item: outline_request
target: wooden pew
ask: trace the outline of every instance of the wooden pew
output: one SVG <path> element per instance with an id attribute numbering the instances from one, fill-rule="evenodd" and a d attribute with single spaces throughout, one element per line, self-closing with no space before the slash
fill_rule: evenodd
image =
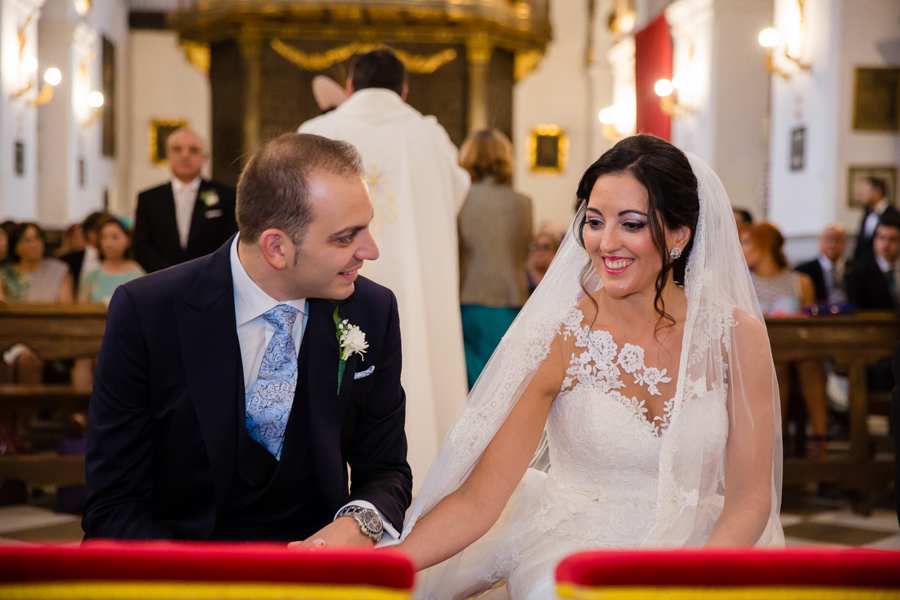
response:
<path id="1" fill-rule="evenodd" d="M 4 352 L 16 344 L 22 343 L 30 347 L 42 360 L 56 360 L 95 357 L 99 354 L 106 323 L 106 307 L 100 305 L 12 304 L 0 307 L 0 352 Z M 0 484 L 7 479 L 22 480 L 31 485 L 75 485 L 84 483 L 84 456 L 60 456 L 54 453 L 0 456 Z M 0 412 L 7 414 L 24 410 L 55 408 L 70 412 L 87 409 L 91 389 L 77 388 L 70 385 L 34 385 L 2 384 L 0 388 Z"/>
<path id="2" fill-rule="evenodd" d="M 845 489 L 860 492 L 859 500 L 854 503 L 854 509 L 863 513 L 869 513 L 868 497 L 871 490 L 883 488 L 894 476 L 894 459 L 880 458 L 873 456 L 867 422 L 868 414 L 885 414 L 882 406 L 876 411 L 870 411 L 870 404 L 874 397 L 883 402 L 883 394 L 870 395 L 867 389 L 866 368 L 885 358 L 891 358 L 900 340 L 900 319 L 894 313 L 862 312 L 856 315 L 808 318 L 768 318 L 766 322 L 774 360 L 786 362 L 807 359 L 832 359 L 837 367 L 844 367 L 849 372 L 849 427 L 850 449 L 846 459 L 832 455 L 823 461 L 811 461 L 804 459 L 789 459 L 784 462 L 784 485 L 833 481 Z"/>

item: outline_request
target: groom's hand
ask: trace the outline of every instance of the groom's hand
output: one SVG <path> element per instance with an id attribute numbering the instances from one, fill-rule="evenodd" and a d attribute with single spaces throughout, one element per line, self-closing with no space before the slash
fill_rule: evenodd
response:
<path id="1" fill-rule="evenodd" d="M 289 543 L 290 548 L 347 547 L 374 547 L 374 542 L 362 533 L 355 519 L 350 516 L 342 516 L 320 530 L 305 540 Z"/>

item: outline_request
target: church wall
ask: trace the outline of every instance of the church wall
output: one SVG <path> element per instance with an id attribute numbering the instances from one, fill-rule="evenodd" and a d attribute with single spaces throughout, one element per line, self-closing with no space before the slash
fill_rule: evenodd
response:
<path id="1" fill-rule="evenodd" d="M 838 157 L 839 163 L 837 187 L 836 217 L 847 224 L 848 228 L 855 233 L 862 218 L 862 209 L 848 206 L 848 173 L 851 166 L 890 165 L 900 169 L 900 132 L 880 132 L 853 130 L 855 82 L 855 70 L 859 67 L 891 67 L 900 68 L 900 3 L 895 0 L 866 0 L 866 10 L 855 10 L 856 1 L 844 0 L 844 6 L 841 33 L 841 64 L 839 76 L 840 97 Z M 894 200 L 896 206 L 898 198 L 895 193 Z"/>
<path id="2" fill-rule="evenodd" d="M 594 124 L 597 116 L 590 101 L 591 85 L 585 60 L 587 37 L 590 25 L 586 2 L 550 2 L 553 40 L 547 47 L 545 55 L 536 69 L 516 84 L 513 95 L 513 130 L 515 141 L 515 160 L 514 187 L 534 200 L 535 225 L 546 219 L 566 229 L 574 215 L 575 193 L 581 174 L 597 158 L 592 156 Z M 569 161 L 563 173 L 550 175 L 532 173 L 527 163 L 527 142 L 532 128 L 546 124 L 559 125 L 569 137 Z"/>
<path id="3" fill-rule="evenodd" d="M 0 4 L 0 220 L 34 220 L 37 216 L 37 109 L 27 105 L 27 99 L 33 98 L 36 92 L 32 90 L 15 99 L 9 97 L 28 83 L 28 75 L 20 69 L 18 31 L 29 15 L 40 9 L 43 0 L 3 0 Z M 25 30 L 26 38 L 24 56 L 38 58 L 38 19 L 36 14 Z M 20 176 L 16 171 L 16 141 L 22 142 L 24 151 L 23 172 Z M 33 87 L 41 82 L 40 76 L 34 73 L 31 77 Z M 38 64 L 38 73 L 42 74 L 44 65 Z"/>
<path id="4" fill-rule="evenodd" d="M 715 169 L 727 191 L 733 205 L 747 209 L 759 219 L 765 215 L 765 172 L 768 155 L 768 126 L 769 77 L 764 65 L 764 52 L 757 42 L 758 32 L 771 25 L 772 0 L 679 0 L 668 7 L 666 13 L 673 35 L 673 75 L 679 84 L 678 101 L 689 113 L 673 119 L 672 141 L 682 149 L 697 154 Z"/>
<path id="5" fill-rule="evenodd" d="M 773 75 L 771 136 L 770 141 L 770 218 L 785 234 L 788 240 L 786 251 L 790 260 L 798 262 L 815 254 L 818 234 L 827 223 L 836 220 L 843 222 L 854 235 L 862 215 L 861 209 L 848 207 L 847 170 L 854 165 L 898 165 L 900 161 L 900 137 L 895 133 L 853 131 L 852 127 L 855 67 L 900 66 L 900 38 L 897 27 L 900 16 L 900 5 L 894 0 L 866 0 L 864 11 L 859 0 L 822 0 L 807 3 L 807 35 L 802 56 L 812 69 L 802 73 L 785 61 L 777 63 L 794 73 L 788 81 Z M 791 131 L 800 127 L 806 128 L 804 169 L 790 171 Z M 787 0 L 776 0 L 775 24 L 782 30 L 790 25 L 795 3 Z"/>
<path id="6" fill-rule="evenodd" d="M 126 214 L 133 214 L 138 192 L 165 182 L 169 177 L 168 166 L 152 164 L 149 147 L 149 134 L 152 120 L 184 119 L 203 138 L 209 148 L 212 128 L 211 117 L 211 91 L 208 77 L 186 59 L 175 32 L 160 30 L 132 30 L 128 81 L 131 99 L 131 112 L 127 122 L 131 135 L 128 141 L 128 183 L 125 198 Z M 209 162 L 204 170 L 204 176 L 210 177 L 211 169 Z"/>
<path id="7" fill-rule="evenodd" d="M 124 75 L 122 55 L 127 53 L 128 36 L 127 11 L 123 3 L 112 0 L 95 1 L 85 15 L 78 14 L 70 0 L 48 0 L 40 20 L 39 60 L 43 67 L 56 66 L 62 72 L 62 82 L 56 87 L 53 100 L 38 109 L 39 135 L 38 219 L 47 227 L 59 228 L 80 220 L 88 213 L 108 205 L 114 208 L 121 198 L 122 167 L 113 156 L 103 156 L 101 111 L 87 106 L 88 93 L 103 90 L 103 37 L 107 38 L 117 50 L 115 74 Z M 120 94 L 114 100 L 120 110 L 126 106 L 124 95 Z M 117 132 L 120 142 L 125 134 Z"/>

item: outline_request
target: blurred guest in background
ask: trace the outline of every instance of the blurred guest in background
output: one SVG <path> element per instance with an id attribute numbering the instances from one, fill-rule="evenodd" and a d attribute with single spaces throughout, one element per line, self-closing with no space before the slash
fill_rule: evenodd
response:
<path id="1" fill-rule="evenodd" d="M 748 210 L 740 208 L 733 208 L 733 213 L 735 218 L 736 224 L 740 227 L 744 225 L 748 225 L 753 223 L 753 219 L 752 215 Z"/>
<path id="2" fill-rule="evenodd" d="M 472 186 L 458 217 L 460 269 L 460 301 L 468 383 L 471 388 L 506 331 L 528 298 L 529 292 L 525 271 L 532 229 L 532 200 L 514 191 L 511 186 L 513 156 L 511 143 L 503 133 L 494 128 L 472 133 L 461 147 L 460 164 L 472 177 Z"/>
<path id="3" fill-rule="evenodd" d="M 134 249 L 136 258 L 146 272 L 157 271 L 213 252 L 221 246 L 237 231 L 234 189 L 202 178 L 201 171 L 209 156 L 200 137 L 190 129 L 179 129 L 169 135 L 166 144 L 166 157 L 172 173 L 171 182 L 139 193 L 134 230 Z"/>
<path id="4" fill-rule="evenodd" d="M 742 227 L 740 238 L 746 261 L 751 270 L 751 277 L 763 314 L 767 316 L 789 316 L 799 312 L 801 308 L 815 302 L 815 289 L 810 276 L 790 269 L 783 251 L 784 237 L 773 224 L 762 222 Z M 796 361 L 794 365 L 813 433 L 809 457 L 815 460 L 822 459 L 826 451 L 827 435 L 827 412 L 826 379 L 824 364 L 820 361 Z M 785 418 L 790 395 L 791 373 L 791 363 L 775 363 L 782 409 L 782 423 Z"/>
<path id="5" fill-rule="evenodd" d="M 873 256 L 873 241 L 879 221 L 883 216 L 895 217 L 900 218 L 900 212 L 889 203 L 885 181 L 877 177 L 866 177 L 860 184 L 857 190 L 858 199 L 863 203 L 865 211 L 860 226 L 854 256 L 854 262 L 864 262 Z"/>
<path id="6" fill-rule="evenodd" d="M 848 236 L 844 225 L 840 223 L 832 223 L 825 228 L 820 236 L 819 243 L 819 254 L 816 259 L 799 265 L 795 270 L 809 276 L 814 285 L 816 302 L 838 304 L 847 302 L 845 279 L 847 272 L 847 266 L 844 255 L 847 245 Z"/>
<path id="7" fill-rule="evenodd" d="M 103 222 L 98 231 L 98 241 L 101 261 L 98 267 L 84 273 L 82 284 L 78 296 L 78 302 L 99 302 L 107 304 L 118 286 L 146 274 L 139 264 L 132 259 L 132 234 L 121 221 L 115 218 L 110 218 Z"/>
<path id="8" fill-rule="evenodd" d="M 63 232 L 61 244 L 55 252 L 56 257 L 60 257 L 71 252 L 85 251 L 85 237 L 82 222 L 70 224 Z"/>
<path id="9" fill-rule="evenodd" d="M 73 281 L 74 291 L 77 295 L 80 286 L 82 273 L 95 269 L 99 266 L 100 262 L 97 240 L 97 231 L 100 224 L 110 217 L 109 213 L 102 211 L 94 211 L 85 218 L 81 226 L 83 233 L 83 243 L 80 249 L 74 247 L 59 258 L 67 264 Z"/>
<path id="10" fill-rule="evenodd" d="M 67 264 L 57 259 L 44 257 L 46 236 L 42 228 L 34 223 L 27 222 L 17 225 L 10 237 L 11 261 L 0 267 L 0 298 L 10 303 L 71 303 L 73 299 L 73 287 Z M 10 369 L 12 382 L 37 384 L 42 382 L 43 362 L 26 346 L 18 344 L 3 353 L 3 359 Z"/>
<path id="11" fill-rule="evenodd" d="M 0 228 L 0 265 L 5 264 L 9 259 L 10 254 L 9 243 L 9 236 L 4 228 Z"/>
<path id="12" fill-rule="evenodd" d="M 99 251 L 100 263 L 97 267 L 83 272 L 81 284 L 77 297 L 78 303 L 101 303 L 107 305 L 117 287 L 145 274 L 142 268 L 132 258 L 132 234 L 119 219 L 109 217 L 100 224 L 96 232 Z M 96 363 L 96 358 L 76 359 L 72 372 L 72 384 L 77 387 L 91 387 Z"/>
<path id="13" fill-rule="evenodd" d="M 529 253 L 526 263 L 526 276 L 529 294 L 534 291 L 545 275 L 562 241 L 562 232 L 556 226 L 549 222 L 544 222 L 540 226 L 529 248 Z"/>
<path id="14" fill-rule="evenodd" d="M 66 264 L 58 259 L 45 257 L 46 234 L 40 226 L 35 223 L 26 222 L 18 225 L 10 237 L 11 263 L 0 266 L 0 280 L 4 299 L 9 302 L 50 303 L 71 303 L 73 299 L 72 281 Z"/>
<path id="15" fill-rule="evenodd" d="M 898 282 L 900 282 L 900 215 L 885 213 L 878 224 L 873 237 L 873 255 L 857 263 L 847 281 L 847 292 L 849 301 L 864 310 L 896 310 L 900 299 L 898 291 Z"/>

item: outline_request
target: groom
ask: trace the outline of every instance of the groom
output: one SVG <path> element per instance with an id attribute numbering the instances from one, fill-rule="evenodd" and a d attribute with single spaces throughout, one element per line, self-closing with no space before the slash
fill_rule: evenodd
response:
<path id="1" fill-rule="evenodd" d="M 240 178 L 237 193 L 238 234 L 215 253 L 119 286 L 112 300 L 91 399 L 87 459 L 88 498 L 82 520 L 86 538 L 301 541 L 309 546 L 372 545 L 385 536 L 396 537 L 411 499 L 411 473 L 406 460 L 405 396 L 400 384 L 401 359 L 397 304 L 391 291 L 356 275 L 365 260 L 375 260 L 379 254 L 368 228 L 374 212 L 362 176 L 359 155 L 350 144 L 292 132 L 267 143 L 251 157 Z M 334 315 L 359 329 L 367 342 L 347 348 L 356 351 L 342 361 Z M 348 489 L 348 464 L 353 477 Z"/>

